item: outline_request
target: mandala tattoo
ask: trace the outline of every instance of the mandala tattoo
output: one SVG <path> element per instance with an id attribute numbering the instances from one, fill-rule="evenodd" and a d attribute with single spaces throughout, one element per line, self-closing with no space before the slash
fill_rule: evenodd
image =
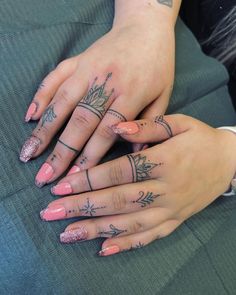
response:
<path id="1" fill-rule="evenodd" d="M 164 116 L 162 114 L 161 116 L 157 116 L 154 121 L 157 124 L 162 125 L 165 129 L 167 133 L 170 138 L 173 137 L 173 133 L 171 128 L 169 124 L 164 120 Z"/>
<path id="2" fill-rule="evenodd" d="M 98 85 L 97 83 L 98 77 L 96 77 L 93 83 L 86 96 L 84 96 L 82 100 L 79 102 L 77 106 L 85 108 L 91 111 L 96 115 L 98 116 L 100 120 L 102 119 L 106 111 L 106 104 L 114 92 L 114 88 L 109 92 L 111 93 L 107 93 L 106 86 L 108 80 L 112 77 L 112 73 L 109 73 L 106 78 L 104 83 L 102 85 Z"/>
<path id="3" fill-rule="evenodd" d="M 58 117 L 57 116 L 54 111 L 54 105 L 50 105 L 45 111 L 42 116 L 42 122 L 41 127 L 43 127 L 44 126 L 46 122 L 51 122 L 49 123 L 53 122 L 54 119 Z"/>
<path id="4" fill-rule="evenodd" d="M 127 232 L 127 230 L 122 230 L 115 227 L 114 225 L 110 224 L 109 226 L 110 230 L 106 231 L 99 232 L 100 236 L 106 235 L 107 236 L 112 237 L 110 238 L 115 237 L 121 234 L 122 233 Z"/>
<path id="5" fill-rule="evenodd" d="M 158 3 L 165 5 L 169 7 L 172 7 L 173 5 L 173 0 L 157 0 Z"/>
<path id="6" fill-rule="evenodd" d="M 163 165 L 162 163 L 157 164 L 153 163 L 150 163 L 150 161 L 148 161 L 146 156 L 142 156 L 141 154 L 136 154 L 138 155 L 127 155 L 129 161 L 132 169 L 132 172 L 133 182 L 137 182 L 147 180 L 151 178 L 151 172 L 155 167 Z"/>
<path id="7" fill-rule="evenodd" d="M 85 215 L 93 216 L 95 215 L 97 210 L 100 209 L 102 209 L 107 208 L 105 206 L 101 207 L 95 207 L 95 205 L 90 203 L 90 201 L 88 197 L 87 199 L 87 204 L 84 205 L 83 208 L 82 208 L 78 211 L 83 212 L 84 212 Z"/>
<path id="8" fill-rule="evenodd" d="M 151 203 L 155 201 L 153 200 L 160 196 L 160 194 L 158 194 L 154 195 L 153 192 L 149 192 L 145 193 L 142 191 L 139 192 L 140 197 L 136 200 L 132 202 L 135 203 L 137 203 L 141 205 L 142 208 L 146 207 L 146 206 L 151 204 Z"/>

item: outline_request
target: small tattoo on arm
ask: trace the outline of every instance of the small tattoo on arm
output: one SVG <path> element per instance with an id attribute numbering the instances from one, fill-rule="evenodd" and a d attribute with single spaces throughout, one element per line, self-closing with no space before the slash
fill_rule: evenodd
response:
<path id="1" fill-rule="evenodd" d="M 80 152 L 80 151 L 68 145 L 59 139 L 58 138 L 58 142 L 63 145 L 70 150 L 77 154 Z"/>
<path id="2" fill-rule="evenodd" d="M 167 133 L 170 138 L 173 137 L 173 133 L 171 128 L 169 124 L 164 120 L 164 116 L 162 114 L 161 116 L 157 116 L 154 121 L 157 124 L 162 125 L 165 129 Z"/>
<path id="3" fill-rule="evenodd" d="M 169 7 L 172 7 L 173 5 L 173 0 L 157 0 L 158 3 L 165 5 Z"/>
<path id="4" fill-rule="evenodd" d="M 115 227 L 114 225 L 110 224 L 109 226 L 110 230 L 106 231 L 99 232 L 100 236 L 104 236 L 104 235 L 108 236 L 112 238 L 113 237 L 115 237 L 121 234 L 122 233 L 127 232 L 127 230 L 122 230 Z"/>
<path id="5" fill-rule="evenodd" d="M 96 215 L 96 211 L 99 209 L 103 209 L 107 207 L 103 206 L 104 207 L 95 207 L 95 204 L 91 204 L 89 198 L 87 198 L 87 203 L 80 209 L 79 210 L 80 212 L 84 212 L 85 215 L 93 216 Z"/>
<path id="6" fill-rule="evenodd" d="M 50 123 L 54 121 L 55 118 L 57 118 L 57 116 L 54 111 L 54 105 L 50 105 L 45 111 L 42 116 L 42 122 L 41 127 L 43 127 L 44 126 L 46 122 L 50 122 Z"/>
<path id="7" fill-rule="evenodd" d="M 149 192 L 145 193 L 142 191 L 139 192 L 140 197 L 136 200 L 132 202 L 135 203 L 137 203 L 141 205 L 142 208 L 146 207 L 146 206 L 151 204 L 151 203 L 155 201 L 153 200 L 160 196 L 160 194 L 153 194 L 153 192 Z"/>

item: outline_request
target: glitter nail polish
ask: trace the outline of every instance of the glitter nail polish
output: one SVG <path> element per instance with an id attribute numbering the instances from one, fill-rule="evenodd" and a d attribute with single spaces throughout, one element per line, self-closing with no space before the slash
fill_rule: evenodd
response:
<path id="1" fill-rule="evenodd" d="M 74 242 L 86 240 L 88 236 L 88 234 L 87 230 L 83 227 L 79 228 L 66 231 L 60 234 L 60 239 L 61 243 L 74 243 Z"/>
<path id="2" fill-rule="evenodd" d="M 41 143 L 40 139 L 34 136 L 30 136 L 32 137 L 28 138 L 24 144 L 20 153 L 20 160 L 25 163 L 28 162 L 38 149 Z"/>

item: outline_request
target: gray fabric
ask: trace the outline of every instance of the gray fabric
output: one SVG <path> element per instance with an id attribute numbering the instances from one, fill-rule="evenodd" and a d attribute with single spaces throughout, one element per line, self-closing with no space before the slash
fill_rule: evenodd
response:
<path id="1" fill-rule="evenodd" d="M 0 135 L 0 264 L 0 294 L 161 294 L 233 294 L 236 288 L 234 277 L 236 261 L 234 251 L 236 244 L 235 226 L 236 220 L 235 214 L 236 198 L 222 198 L 203 211 L 186 222 L 174 233 L 167 238 L 154 242 L 143 249 L 106 258 L 98 258 L 95 253 L 100 249 L 101 239 L 70 245 L 61 245 L 57 237 L 72 220 L 47 223 L 40 220 L 38 212 L 54 199 L 49 192 L 49 186 L 39 190 L 34 184 L 34 176 L 53 146 L 38 159 L 24 165 L 18 159 L 20 147 L 35 126 L 35 123 L 23 124 L 24 114 L 40 81 L 58 62 L 83 50 L 110 29 L 113 16 L 113 0 L 51 0 L 47 1 L 25 0 L 2 0 L 0 4 Z M 179 20 L 177 27 L 177 56 L 175 88 L 168 113 L 182 112 L 201 119 L 214 126 L 236 124 L 236 117 L 225 86 L 228 78 L 225 69 L 214 60 L 204 56 L 192 35 Z M 118 148 L 112 150 L 108 157 L 111 158 L 127 151 L 126 145 L 119 143 Z"/>

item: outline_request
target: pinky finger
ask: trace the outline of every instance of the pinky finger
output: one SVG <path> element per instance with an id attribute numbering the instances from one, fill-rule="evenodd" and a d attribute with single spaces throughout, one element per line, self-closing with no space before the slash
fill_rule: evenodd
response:
<path id="1" fill-rule="evenodd" d="M 163 238 L 167 236 L 173 232 L 182 222 L 178 220 L 168 220 L 160 225 L 147 231 L 142 232 L 135 234 L 119 237 L 106 239 L 102 245 L 102 249 L 98 253 L 99 256 L 109 256 L 123 252 L 138 249 L 143 247 L 158 239 Z"/>

